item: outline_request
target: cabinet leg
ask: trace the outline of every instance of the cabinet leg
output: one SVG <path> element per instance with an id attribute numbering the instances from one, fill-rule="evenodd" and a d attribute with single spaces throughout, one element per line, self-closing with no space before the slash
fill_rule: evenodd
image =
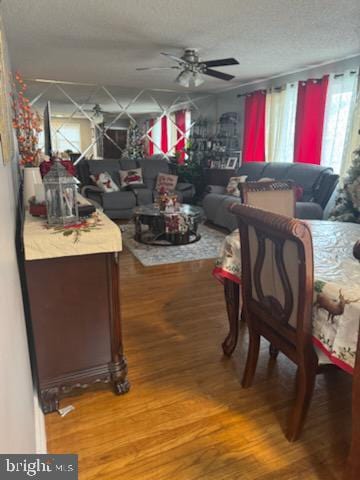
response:
<path id="1" fill-rule="evenodd" d="M 57 411 L 59 408 L 59 389 L 57 388 L 50 388 L 52 389 L 42 390 L 40 396 L 40 397 L 42 409 L 44 414 L 51 413 Z"/>
<path id="2" fill-rule="evenodd" d="M 130 384 L 127 378 L 127 364 L 125 359 L 122 359 L 122 361 L 115 363 L 113 362 L 110 364 L 111 378 L 115 394 L 120 395 L 126 393 L 130 390 Z"/>

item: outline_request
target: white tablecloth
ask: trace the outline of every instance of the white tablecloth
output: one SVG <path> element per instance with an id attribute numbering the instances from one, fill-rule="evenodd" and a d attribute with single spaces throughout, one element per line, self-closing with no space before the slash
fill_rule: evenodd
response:
<path id="1" fill-rule="evenodd" d="M 343 312 L 333 317 L 329 317 L 329 312 L 323 308 L 319 308 L 315 305 L 313 311 L 313 341 L 328 357 L 331 361 L 350 373 L 353 372 L 359 331 L 360 313 L 360 263 L 353 257 L 352 250 L 355 242 L 360 239 L 360 225 L 356 224 L 325 221 L 309 221 L 312 231 L 314 250 L 314 304 L 316 304 L 317 295 L 321 293 L 339 304 L 339 311 Z M 214 276 L 220 280 L 226 278 L 241 284 L 241 267 L 239 234 L 237 230 L 227 236 L 223 244 L 213 272 Z M 340 305 L 340 296 L 344 296 L 343 309 Z"/>

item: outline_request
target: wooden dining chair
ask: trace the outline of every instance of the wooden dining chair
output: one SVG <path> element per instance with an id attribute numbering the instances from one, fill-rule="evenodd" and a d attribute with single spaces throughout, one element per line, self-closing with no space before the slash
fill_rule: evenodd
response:
<path id="1" fill-rule="evenodd" d="M 313 255 L 311 231 L 308 225 L 302 221 L 244 205 L 234 204 L 231 209 L 238 219 L 241 243 L 242 281 L 242 291 L 243 313 L 249 329 L 249 349 L 242 384 L 244 388 L 250 387 L 253 381 L 259 353 L 260 338 L 264 337 L 278 350 L 282 352 L 297 365 L 296 388 L 296 398 L 286 436 L 289 441 L 294 441 L 299 437 L 311 399 L 318 365 L 318 357 L 312 344 L 313 269 Z"/>
<path id="2" fill-rule="evenodd" d="M 274 180 L 276 181 L 252 182 L 239 183 L 239 187 L 243 203 L 251 205 L 269 211 L 293 217 L 295 216 L 295 206 L 296 202 L 295 191 L 295 185 L 293 181 Z M 229 326 L 229 332 L 222 344 L 223 351 L 226 356 L 231 356 L 236 347 L 239 333 L 240 290 L 239 284 L 233 282 L 231 279 L 224 278 L 224 290 Z M 277 351 L 272 345 L 270 349 L 270 354 L 275 357 L 277 355 Z M 245 317 L 241 316 L 242 320 Z"/>

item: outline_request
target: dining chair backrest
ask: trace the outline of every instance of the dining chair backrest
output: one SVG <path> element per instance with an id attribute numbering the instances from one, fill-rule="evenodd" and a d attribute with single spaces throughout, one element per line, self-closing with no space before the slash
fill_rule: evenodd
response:
<path id="1" fill-rule="evenodd" d="M 255 208 L 247 205 L 233 204 L 231 210 L 238 220 L 241 244 L 242 286 L 243 312 L 247 321 L 256 323 L 256 329 L 276 347 L 281 350 L 297 363 L 296 359 L 311 342 L 311 327 L 313 295 L 313 255 L 311 231 L 308 225 L 302 221 Z"/>
<path id="2" fill-rule="evenodd" d="M 295 217 L 295 207 L 296 203 L 295 186 L 294 182 L 290 180 L 288 181 L 279 180 L 277 181 L 249 182 L 240 183 L 241 195 L 243 203 L 262 209 L 290 217 Z"/>

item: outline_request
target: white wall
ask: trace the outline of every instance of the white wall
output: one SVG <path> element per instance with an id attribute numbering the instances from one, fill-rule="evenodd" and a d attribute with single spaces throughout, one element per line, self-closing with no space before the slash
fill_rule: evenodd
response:
<path id="1" fill-rule="evenodd" d="M 11 161 L 5 167 L 0 153 L 0 453 L 37 453 L 45 447 L 37 445 L 36 437 L 40 438 L 44 431 L 43 422 L 33 389 L 21 291 L 17 263 L 15 244 L 17 180 Z"/>

